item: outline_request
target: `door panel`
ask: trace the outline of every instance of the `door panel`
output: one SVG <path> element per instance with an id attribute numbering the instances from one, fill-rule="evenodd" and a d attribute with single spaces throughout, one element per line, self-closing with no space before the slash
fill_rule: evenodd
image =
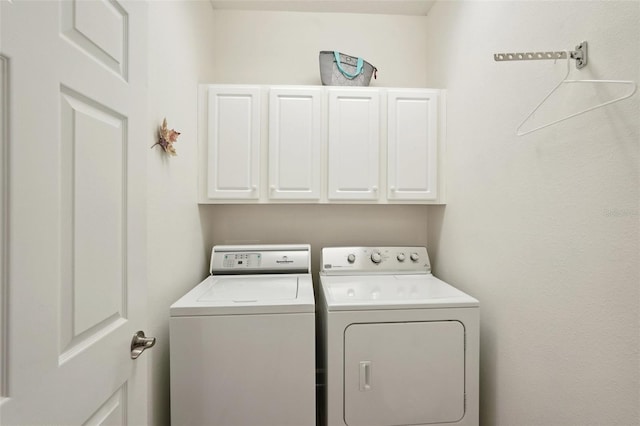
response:
<path id="1" fill-rule="evenodd" d="M 269 125 L 269 180 L 270 184 L 269 199 L 320 199 L 321 129 L 321 89 L 296 89 L 274 88 L 270 92 Z"/>
<path id="2" fill-rule="evenodd" d="M 117 1 L 93 0 L 91 1 L 64 1 L 60 4 L 61 36 L 82 50 L 87 55 L 93 58 L 99 63 L 127 80 L 129 37 L 128 31 L 129 21 L 128 13 Z"/>
<path id="3" fill-rule="evenodd" d="M 127 424 L 126 411 L 127 413 L 127 389 L 125 384 L 106 400 L 104 404 L 83 423 L 83 426 L 103 425 L 105 426 L 109 425 L 118 426 Z"/>
<path id="4" fill-rule="evenodd" d="M 61 332 L 63 347 L 92 328 L 89 337 L 123 315 L 126 286 L 126 275 L 123 270 L 127 257 L 124 234 L 127 177 L 126 172 L 126 118 L 94 101 L 64 88 L 61 95 L 61 221 L 62 241 L 61 250 L 62 294 L 61 301 Z"/>
<path id="5" fill-rule="evenodd" d="M 260 153 L 260 87 L 244 87 L 240 88 L 224 87 L 211 87 L 209 91 L 208 144 L 208 186 L 207 197 L 212 198 L 245 199 L 257 199 L 259 195 Z"/>
<path id="6" fill-rule="evenodd" d="M 465 372 L 464 326 L 459 321 L 433 321 L 425 322 L 353 324 L 344 331 L 344 419 L 348 426 L 384 426 L 456 422 L 464 416 Z"/>
<path id="7" fill-rule="evenodd" d="M 438 118 L 437 113 L 438 95 L 430 91 L 410 91 L 388 90 L 388 199 L 393 200 L 435 200 L 437 196 L 437 128 Z"/>
<path id="8" fill-rule="evenodd" d="M 9 343 L 3 354 L 7 379 L 0 412 L 4 424 L 146 424 L 146 356 L 134 361 L 129 357 L 132 334 L 145 326 L 146 155 L 153 142 L 146 121 L 146 3 L 138 2 L 95 0 L 87 1 L 1 2 L 1 54 L 9 59 L 9 109 L 9 184 L 6 210 L 9 219 L 7 291 L 9 299 L 5 316 Z"/>
<path id="9" fill-rule="evenodd" d="M 0 403 L 7 392 L 7 374 L 6 370 L 7 362 L 7 339 L 8 335 L 7 328 L 6 315 L 8 306 L 7 259 L 8 221 L 7 212 L 8 184 L 7 180 L 8 174 L 8 124 L 7 120 L 9 92 L 8 81 L 8 58 L 2 55 L 0 50 Z"/>
<path id="10" fill-rule="evenodd" d="M 375 90 L 362 90 L 352 91 L 345 89 L 329 89 L 329 108 L 328 199 L 374 200 L 378 198 L 379 164 L 379 92 Z"/>

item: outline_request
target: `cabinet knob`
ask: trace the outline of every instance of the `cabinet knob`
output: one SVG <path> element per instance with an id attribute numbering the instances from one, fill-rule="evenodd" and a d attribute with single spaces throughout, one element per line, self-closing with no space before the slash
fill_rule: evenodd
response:
<path id="1" fill-rule="evenodd" d="M 372 190 L 373 192 L 377 192 L 378 191 L 378 187 L 374 185 L 373 187 L 372 185 Z"/>
<path id="2" fill-rule="evenodd" d="M 391 192 L 396 192 L 396 188 L 395 186 L 391 186 L 390 189 Z"/>

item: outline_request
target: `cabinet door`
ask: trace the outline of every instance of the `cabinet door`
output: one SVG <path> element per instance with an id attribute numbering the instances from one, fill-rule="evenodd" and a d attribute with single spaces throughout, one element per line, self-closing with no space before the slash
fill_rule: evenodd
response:
<path id="1" fill-rule="evenodd" d="M 464 327 L 459 321 L 432 321 L 426 322 L 351 324 L 344 333 L 344 417 L 346 424 L 353 426 L 380 426 L 454 423 L 461 420 L 465 411 L 465 360 Z"/>
<path id="2" fill-rule="evenodd" d="M 321 160 L 321 89 L 315 88 L 272 88 L 270 92 L 269 121 L 269 199 L 295 199 L 316 200 L 320 198 Z"/>
<path id="3" fill-rule="evenodd" d="M 349 200 L 374 200 L 378 198 L 379 172 L 379 91 L 375 89 L 329 89 L 328 194 L 328 199 Z"/>
<path id="4" fill-rule="evenodd" d="M 437 91 L 427 90 L 388 90 L 388 186 L 387 197 L 391 200 L 437 200 L 437 181 L 438 95 Z"/>
<path id="5" fill-rule="evenodd" d="M 233 86 L 210 86 L 208 96 L 208 140 L 207 197 L 215 199 L 257 199 L 259 195 L 260 148 L 260 88 L 256 86 L 237 87 Z"/>

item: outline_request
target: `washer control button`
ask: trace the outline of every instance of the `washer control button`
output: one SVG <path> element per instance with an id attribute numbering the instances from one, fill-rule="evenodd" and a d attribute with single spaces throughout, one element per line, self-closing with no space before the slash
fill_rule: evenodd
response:
<path id="1" fill-rule="evenodd" d="M 406 258 L 405 254 L 403 253 L 398 253 L 397 256 L 397 260 L 400 262 L 404 262 Z"/>
<path id="2" fill-rule="evenodd" d="M 415 252 L 410 254 L 410 259 L 415 262 L 417 262 L 419 260 L 419 256 L 418 253 Z"/>
<path id="3" fill-rule="evenodd" d="M 382 257 L 380 253 L 376 251 L 371 254 L 371 261 L 376 264 L 378 264 L 382 261 Z"/>
<path id="4" fill-rule="evenodd" d="M 347 256 L 347 259 L 348 263 L 353 264 L 355 262 L 356 258 L 355 254 L 352 253 Z"/>

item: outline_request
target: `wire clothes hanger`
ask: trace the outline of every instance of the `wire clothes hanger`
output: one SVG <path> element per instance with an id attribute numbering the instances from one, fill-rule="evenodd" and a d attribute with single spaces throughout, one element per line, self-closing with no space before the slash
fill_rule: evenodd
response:
<path id="1" fill-rule="evenodd" d="M 570 71 L 570 63 L 571 57 L 567 51 L 567 70 L 564 77 L 538 104 L 525 118 L 518 126 L 516 130 L 516 136 L 522 136 L 537 131 L 591 111 L 626 99 L 632 96 L 636 92 L 637 88 L 636 82 L 628 80 L 596 80 L 592 79 L 580 80 L 568 79 Z M 529 130 L 523 131 L 522 128 L 547 100 L 562 86 L 566 84 L 578 84 L 581 83 L 606 84 L 623 85 L 631 87 L 629 91 L 623 95 L 612 100 L 601 103 L 578 112 Z"/>

